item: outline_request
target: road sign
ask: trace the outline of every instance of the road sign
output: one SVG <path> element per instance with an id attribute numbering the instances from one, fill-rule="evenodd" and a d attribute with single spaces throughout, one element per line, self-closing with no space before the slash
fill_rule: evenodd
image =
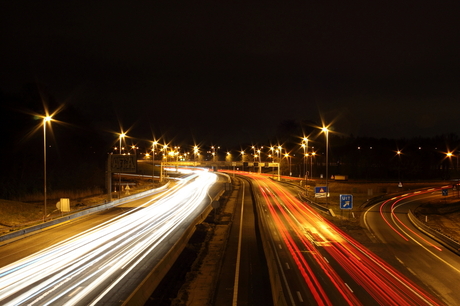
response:
<path id="1" fill-rule="evenodd" d="M 117 172 L 126 173 L 136 173 L 137 171 L 137 164 L 136 155 L 126 155 L 114 154 L 109 156 L 111 156 L 111 172 L 113 173 Z"/>
<path id="2" fill-rule="evenodd" d="M 352 209 L 353 207 L 353 196 L 351 195 L 342 195 L 341 193 L 340 198 L 340 209 Z"/>
<path id="3" fill-rule="evenodd" d="M 318 198 L 327 197 L 328 192 L 328 188 L 325 186 L 318 186 L 320 187 L 315 187 L 315 197 Z"/>
<path id="4" fill-rule="evenodd" d="M 448 196 L 448 189 L 442 189 L 442 196 Z"/>

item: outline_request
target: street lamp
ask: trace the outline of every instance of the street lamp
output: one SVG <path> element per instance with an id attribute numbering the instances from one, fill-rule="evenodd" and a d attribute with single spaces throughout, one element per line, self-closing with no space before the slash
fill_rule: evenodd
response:
<path id="1" fill-rule="evenodd" d="M 328 168 L 329 164 L 328 159 L 328 153 L 329 149 L 328 148 L 329 144 L 328 143 L 328 139 L 329 131 L 327 127 L 323 127 L 322 130 L 325 134 L 326 138 L 326 206 L 328 203 L 328 195 L 329 191 L 328 186 Z"/>
<path id="2" fill-rule="evenodd" d="M 401 156 L 402 152 L 400 150 L 396 150 L 398 151 L 396 152 L 398 156 L 398 181 L 399 181 L 398 185 L 402 184 L 401 183 Z"/>
<path id="3" fill-rule="evenodd" d="M 257 150 L 259 159 L 259 175 L 261 172 L 261 167 L 262 169 L 261 164 L 261 150 L 259 150 L 261 149 Z"/>
<path id="4" fill-rule="evenodd" d="M 449 171 L 450 169 L 450 168 L 454 168 L 456 170 L 454 171 L 456 179 L 453 180 L 457 182 L 455 183 L 455 187 L 457 190 L 457 197 L 460 197 L 459 183 L 460 179 L 458 176 L 458 166 L 459 162 L 458 157 L 459 152 L 457 152 L 457 155 L 453 155 L 455 154 L 451 152 L 446 153 L 446 154 L 449 159 Z M 457 162 L 456 167 L 453 166 L 451 158 L 453 156 L 457 158 Z"/>
<path id="5" fill-rule="evenodd" d="M 46 219 L 47 207 L 47 176 L 46 169 L 47 171 L 46 162 L 46 126 L 47 122 L 51 122 L 52 118 L 52 117 L 48 115 L 43 118 L 43 122 L 44 142 L 44 212 L 43 219 L 44 223 Z"/>
<path id="6" fill-rule="evenodd" d="M 152 188 L 154 188 L 154 166 L 155 152 L 156 146 L 158 143 L 157 141 L 153 141 L 152 144 Z"/>
<path id="7" fill-rule="evenodd" d="M 312 165 L 313 167 L 313 158 L 316 154 L 317 153 L 313 151 L 312 154 L 311 152 L 310 167 L 311 165 L 310 170 L 311 168 L 310 174 L 310 176 L 313 180 L 313 173 L 312 169 L 313 171 Z M 311 149 L 313 150 L 313 148 Z"/>
<path id="8" fill-rule="evenodd" d="M 290 157 L 288 153 L 286 153 L 285 156 L 288 160 L 289 164 L 289 176 L 292 176 L 291 165 L 291 161 Z"/>
<path id="9" fill-rule="evenodd" d="M 302 146 L 304 150 L 304 161 L 305 179 L 306 183 L 308 179 L 307 170 L 307 164 L 308 158 L 307 160 L 308 154 L 308 138 L 304 136 Z"/>
<path id="10" fill-rule="evenodd" d="M 194 161 L 196 161 L 196 157 L 199 151 L 199 150 L 198 146 L 195 145 L 193 151 L 194 157 Z"/>
<path id="11" fill-rule="evenodd" d="M 120 148 L 119 153 L 121 156 L 122 152 L 122 140 L 126 135 L 125 133 L 121 133 L 119 136 L 119 148 Z M 118 198 L 121 198 L 121 174 L 119 171 L 119 179 L 118 194 Z"/>
<path id="12" fill-rule="evenodd" d="M 216 146 L 213 146 L 211 147 L 212 151 L 212 157 L 213 155 L 212 161 L 214 162 L 219 159 L 217 157 L 218 155 L 218 149 L 220 149 L 220 146 L 214 147 Z"/>

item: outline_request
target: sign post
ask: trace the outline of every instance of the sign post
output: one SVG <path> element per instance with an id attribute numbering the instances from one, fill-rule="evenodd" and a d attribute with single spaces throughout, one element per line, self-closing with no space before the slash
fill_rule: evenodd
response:
<path id="1" fill-rule="evenodd" d="M 340 197 L 340 203 L 341 215 L 343 214 L 343 210 L 351 210 L 353 207 L 353 196 L 348 194 L 341 194 Z"/>
<path id="2" fill-rule="evenodd" d="M 120 176 L 119 187 L 119 192 L 118 196 L 121 197 L 121 173 L 137 173 L 137 162 L 136 155 L 131 155 L 111 154 L 108 159 L 107 170 L 107 183 L 108 201 L 110 202 L 112 199 L 112 174 L 116 173 Z"/>

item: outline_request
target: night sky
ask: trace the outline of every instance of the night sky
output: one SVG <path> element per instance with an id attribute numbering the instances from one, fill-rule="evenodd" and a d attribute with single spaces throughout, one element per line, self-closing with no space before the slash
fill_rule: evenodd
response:
<path id="1" fill-rule="evenodd" d="M 321 117 L 328 124 L 332 121 L 336 131 L 348 135 L 396 138 L 401 137 L 431 136 L 459 132 L 460 30 L 459 1 L 278 1 L 3 1 L 0 5 L 1 42 L 0 55 L 0 89 L 3 93 L 20 94 L 26 84 L 31 83 L 53 95 L 59 103 L 75 107 L 101 131 L 118 131 L 120 123 L 134 137 L 158 137 L 167 131 L 169 136 L 234 144 L 241 142 L 261 141 L 275 134 L 278 126 L 283 120 L 309 120 L 321 124 Z"/>

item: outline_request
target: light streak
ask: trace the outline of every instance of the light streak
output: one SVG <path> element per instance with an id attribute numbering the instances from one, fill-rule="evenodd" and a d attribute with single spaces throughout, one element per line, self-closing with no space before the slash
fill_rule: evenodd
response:
<path id="1" fill-rule="evenodd" d="M 366 302 L 360 302 L 357 291 L 351 289 L 361 287 L 378 303 L 382 305 L 440 305 L 441 303 L 420 288 L 403 275 L 368 250 L 308 206 L 304 204 L 278 184 L 260 176 L 246 175 L 255 179 L 265 205 L 269 209 L 270 215 L 283 242 L 312 295 L 318 305 L 329 305 L 331 302 L 322 287 L 335 288 L 337 295 L 342 297 L 345 304 L 352 305 L 359 305 Z M 335 265 L 329 264 L 332 258 L 357 285 L 344 281 L 338 271 L 334 270 Z M 313 261 L 320 270 L 313 270 L 308 263 L 308 259 Z M 315 276 L 315 271 L 322 271 L 326 277 Z M 325 259 L 324 252 L 330 255 Z"/>
<path id="2" fill-rule="evenodd" d="M 172 233 L 176 230 L 193 214 L 201 213 L 203 200 L 207 199 L 207 191 L 216 180 L 216 174 L 200 171 L 179 182 L 178 186 L 159 199 L 147 201 L 142 206 L 75 236 L 15 262 L 0 269 L 0 304 L 5 305 L 46 305 L 50 303 L 58 303 L 62 305 L 75 305 L 89 296 L 98 301 L 114 287 L 146 257 L 168 240 Z"/>

